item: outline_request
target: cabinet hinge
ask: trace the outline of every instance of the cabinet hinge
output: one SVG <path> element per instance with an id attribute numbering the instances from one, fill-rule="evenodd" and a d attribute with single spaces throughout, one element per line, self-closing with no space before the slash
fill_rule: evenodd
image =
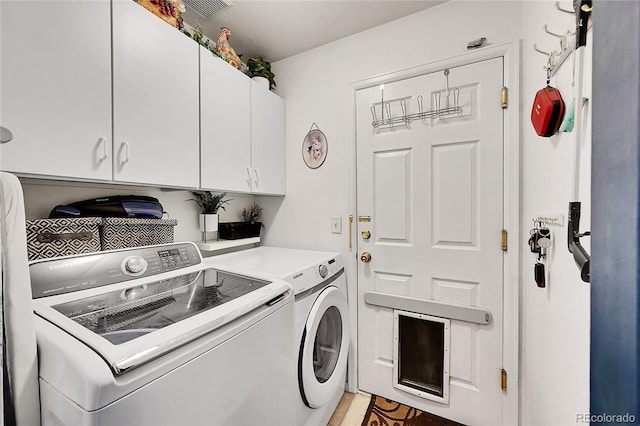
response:
<path id="1" fill-rule="evenodd" d="M 502 108 L 505 109 L 508 107 L 508 89 L 505 85 L 501 90 L 501 94 Z"/>
<path id="2" fill-rule="evenodd" d="M 501 390 L 503 391 L 507 391 L 507 373 L 505 369 L 502 369 L 501 372 Z"/>
<path id="3" fill-rule="evenodd" d="M 508 249 L 508 233 L 507 231 L 503 229 L 501 232 L 501 247 L 502 251 L 506 252 Z"/>

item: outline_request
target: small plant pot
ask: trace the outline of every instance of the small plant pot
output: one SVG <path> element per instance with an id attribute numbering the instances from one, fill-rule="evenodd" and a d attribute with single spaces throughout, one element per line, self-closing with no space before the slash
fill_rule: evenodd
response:
<path id="1" fill-rule="evenodd" d="M 246 238 L 259 237 L 262 226 L 261 222 L 230 222 L 226 223 L 220 223 L 219 230 L 219 237 L 222 239 L 232 240 Z"/>
<path id="2" fill-rule="evenodd" d="M 264 77 L 256 76 L 255 76 L 251 78 L 253 80 L 264 86 L 268 89 L 270 88 L 270 83 L 268 79 Z"/>
<path id="3" fill-rule="evenodd" d="M 211 239 L 216 240 L 218 236 L 219 222 L 219 214 L 199 214 L 199 225 L 203 235 L 203 241 L 206 242 Z M 208 234 L 216 232 L 215 238 L 209 238 Z"/>

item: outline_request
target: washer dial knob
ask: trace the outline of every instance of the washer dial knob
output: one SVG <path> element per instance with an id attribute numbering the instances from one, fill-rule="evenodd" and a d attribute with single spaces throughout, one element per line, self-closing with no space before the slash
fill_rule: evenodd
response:
<path id="1" fill-rule="evenodd" d="M 318 269 L 320 274 L 321 278 L 325 278 L 328 274 L 328 269 L 327 265 L 323 264 L 321 265 L 320 265 Z"/>
<path id="2" fill-rule="evenodd" d="M 145 272 L 148 265 L 146 260 L 140 256 L 131 256 L 125 260 L 123 266 L 124 266 L 125 272 L 136 275 L 141 274 Z"/>

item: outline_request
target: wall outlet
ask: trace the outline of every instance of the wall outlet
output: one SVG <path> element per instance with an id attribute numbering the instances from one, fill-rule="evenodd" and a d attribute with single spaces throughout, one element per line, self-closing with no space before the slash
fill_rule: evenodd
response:
<path id="1" fill-rule="evenodd" d="M 331 217 L 331 232 L 336 234 L 340 234 L 342 231 L 342 217 L 338 216 L 333 216 L 335 217 Z"/>

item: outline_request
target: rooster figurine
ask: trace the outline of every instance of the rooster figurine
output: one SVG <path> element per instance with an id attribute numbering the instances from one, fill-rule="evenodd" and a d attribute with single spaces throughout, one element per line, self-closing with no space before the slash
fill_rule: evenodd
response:
<path id="1" fill-rule="evenodd" d="M 242 61 L 236 53 L 229 43 L 229 39 L 231 36 L 231 32 L 229 28 L 225 27 L 221 27 L 221 30 L 217 37 L 216 42 L 216 48 L 215 50 L 218 55 L 228 63 L 236 68 L 240 68 Z"/>

